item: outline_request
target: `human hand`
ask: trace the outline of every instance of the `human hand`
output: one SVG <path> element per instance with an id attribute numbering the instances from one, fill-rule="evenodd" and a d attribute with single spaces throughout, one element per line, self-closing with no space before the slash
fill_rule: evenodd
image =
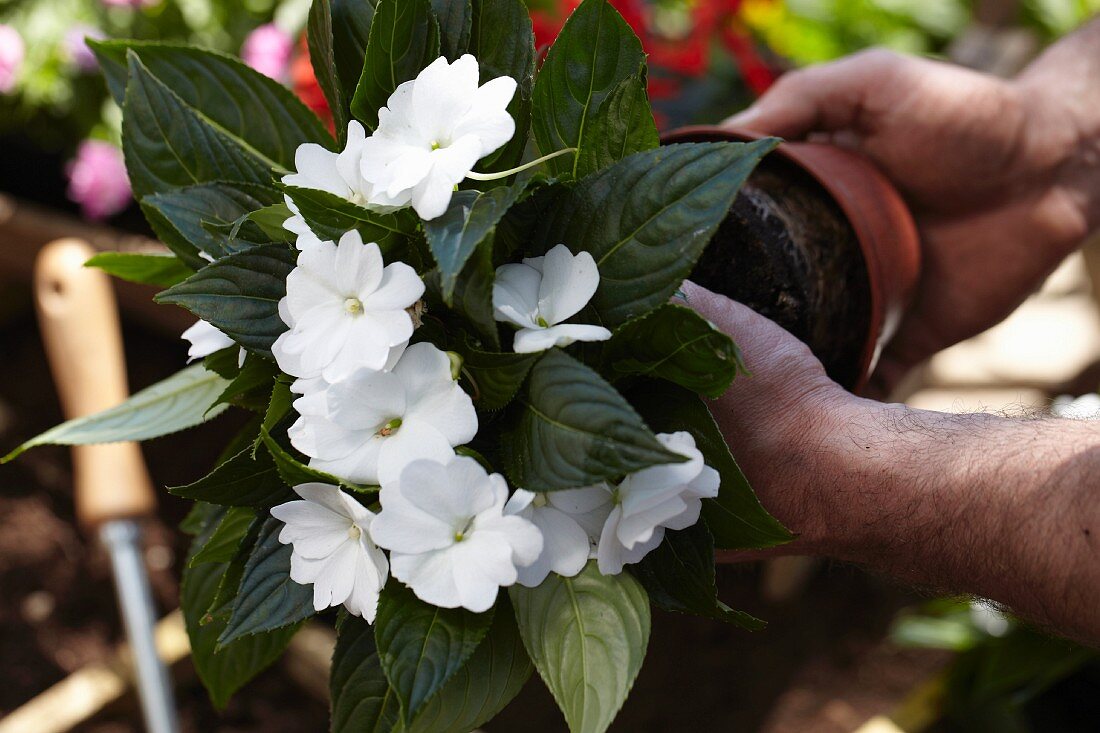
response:
<path id="1" fill-rule="evenodd" d="M 886 392 L 910 367 L 943 348 L 986 329 L 1007 316 L 1086 235 L 1096 220 L 1088 191 L 1100 187 L 1081 167 L 1082 136 L 1100 143 L 1100 98 L 1089 112 L 1078 97 L 1100 92 L 1081 90 L 1077 97 L 1065 93 L 1065 84 L 1052 79 L 1050 69 L 1066 68 L 1065 49 L 1056 49 L 1016 81 L 1006 81 L 937 62 L 876 50 L 785 75 L 755 106 L 729 120 L 729 124 L 791 139 L 822 139 L 858 151 L 875 161 L 900 189 L 913 210 L 923 241 L 923 276 L 912 309 L 883 356 L 875 383 Z M 1100 81 L 1100 54 L 1081 48 L 1095 58 L 1096 76 Z M 1091 34 L 1100 35 L 1100 23 Z"/>
<path id="2" fill-rule="evenodd" d="M 836 431 L 835 424 L 853 403 L 861 402 L 828 377 L 820 361 L 811 353 L 808 347 L 781 327 L 742 304 L 688 281 L 681 288 L 688 305 L 734 339 L 742 352 L 750 375 L 738 377 L 723 396 L 710 402 L 710 409 L 738 462 L 766 509 L 800 537 L 796 542 L 782 547 L 780 552 L 812 553 L 825 550 L 828 538 L 822 488 L 821 466 L 808 464 L 821 458 L 822 447 Z"/>

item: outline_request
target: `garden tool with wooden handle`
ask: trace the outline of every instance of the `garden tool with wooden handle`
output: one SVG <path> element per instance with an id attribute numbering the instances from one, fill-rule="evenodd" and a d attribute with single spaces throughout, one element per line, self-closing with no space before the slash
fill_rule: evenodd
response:
<path id="1" fill-rule="evenodd" d="M 75 514 L 85 530 L 96 535 L 109 552 L 120 608 L 134 664 L 134 675 L 147 730 L 151 733 L 175 733 L 178 729 L 172 691 L 164 664 L 157 654 L 154 638 L 155 610 L 141 548 L 140 520 L 155 512 L 155 498 L 138 444 L 132 442 L 73 447 Z M 40 325 L 50 366 L 66 417 L 71 419 L 114 406 L 127 398 L 128 392 L 120 326 L 112 288 L 106 274 L 83 265 L 96 252 L 88 243 L 75 239 L 61 239 L 44 246 L 38 255 L 35 271 L 35 289 Z"/>

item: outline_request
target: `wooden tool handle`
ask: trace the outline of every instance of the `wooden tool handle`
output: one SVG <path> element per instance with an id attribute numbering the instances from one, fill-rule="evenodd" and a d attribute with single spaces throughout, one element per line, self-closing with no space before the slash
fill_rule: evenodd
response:
<path id="1" fill-rule="evenodd" d="M 42 248 L 36 261 L 35 288 L 40 325 L 52 374 L 67 418 L 79 417 L 116 405 L 127 398 L 128 391 L 119 319 L 109 278 L 102 271 L 82 266 L 96 251 L 83 240 L 68 238 L 54 241 Z M 155 509 L 155 498 L 139 447 L 134 442 L 73 447 L 76 514 L 86 528 L 93 528 L 107 520 L 151 514 Z"/>

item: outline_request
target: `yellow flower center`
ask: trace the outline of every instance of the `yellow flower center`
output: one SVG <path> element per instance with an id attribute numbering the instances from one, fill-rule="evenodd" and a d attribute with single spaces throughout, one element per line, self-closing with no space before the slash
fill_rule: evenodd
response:
<path id="1" fill-rule="evenodd" d="M 360 538 L 362 533 L 359 527 L 353 524 L 353 525 L 349 527 L 347 534 L 349 539 L 357 542 Z"/>
<path id="2" fill-rule="evenodd" d="M 344 307 L 347 314 L 354 315 L 358 315 L 362 313 L 364 309 L 362 303 L 358 298 L 350 297 L 345 300 Z"/>

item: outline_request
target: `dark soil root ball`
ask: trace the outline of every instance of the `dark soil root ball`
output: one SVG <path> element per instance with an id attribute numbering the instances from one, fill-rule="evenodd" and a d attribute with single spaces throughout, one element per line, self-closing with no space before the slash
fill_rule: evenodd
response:
<path id="1" fill-rule="evenodd" d="M 849 388 L 858 381 L 861 357 L 870 324 L 870 288 L 866 265 L 853 229 L 831 196 L 808 174 L 783 160 L 771 158 L 758 168 L 740 192 L 729 213 L 693 271 L 692 281 L 737 300 L 781 325 L 811 348 L 834 380 Z"/>

